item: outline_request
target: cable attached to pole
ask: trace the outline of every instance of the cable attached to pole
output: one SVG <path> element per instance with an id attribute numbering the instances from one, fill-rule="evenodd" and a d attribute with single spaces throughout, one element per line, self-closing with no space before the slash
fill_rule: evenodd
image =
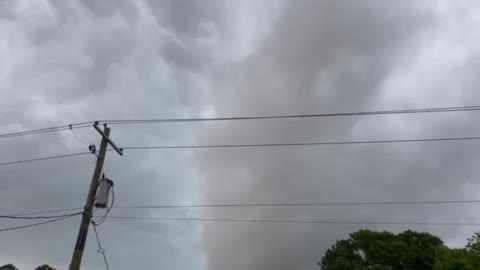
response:
<path id="1" fill-rule="evenodd" d="M 98 226 L 102 224 L 107 219 L 108 215 L 113 208 L 114 202 L 114 185 L 112 184 L 110 191 L 112 195 L 112 197 L 110 205 L 106 207 L 106 211 L 104 215 L 98 219 L 96 220 L 92 219 L 92 224 L 95 224 L 93 225 Z"/>
<path id="2" fill-rule="evenodd" d="M 96 230 L 97 225 L 92 221 L 92 223 L 94 231 L 98 245 L 98 248 L 97 252 L 101 253 L 103 257 L 105 265 L 106 265 L 106 269 L 109 270 L 109 265 L 106 257 L 105 250 L 102 246 L 98 235 L 97 228 Z"/>
<path id="3" fill-rule="evenodd" d="M 109 266 L 105 252 L 105 250 L 102 246 L 98 235 L 97 228 L 99 226 L 107 219 L 108 215 L 112 209 L 114 204 L 114 188 L 113 181 L 109 180 L 104 180 L 107 179 L 104 173 L 102 173 L 102 178 L 104 181 L 108 181 L 112 184 L 111 185 L 109 192 L 111 192 L 112 196 L 110 204 L 106 206 L 106 211 L 104 215 L 98 219 L 96 220 L 92 217 L 91 223 L 93 227 L 96 239 L 98 244 L 98 248 L 97 252 L 101 253 L 107 270 L 109 270 Z"/>
<path id="4" fill-rule="evenodd" d="M 10 231 L 15 230 L 22 229 L 26 228 L 33 227 L 50 223 L 54 223 L 65 219 L 71 218 L 77 215 L 79 215 L 82 213 L 78 214 L 78 213 L 74 215 L 69 215 L 51 220 L 25 225 L 7 228 L 0 229 L 0 232 Z"/>
<path id="5" fill-rule="evenodd" d="M 225 117 L 199 118 L 174 118 L 152 119 L 135 119 L 113 120 L 102 120 L 98 123 L 103 123 L 121 125 L 138 124 L 161 123 L 190 122 L 226 121 L 241 120 L 256 120 L 279 119 L 310 118 L 336 117 L 349 116 L 359 116 L 380 115 L 403 114 L 435 113 L 448 112 L 479 111 L 480 111 L 480 106 L 474 106 L 439 107 L 433 108 L 411 109 L 389 110 L 366 111 L 333 113 L 307 114 L 278 115 L 256 116 Z"/>
<path id="6" fill-rule="evenodd" d="M 61 215 L 47 216 L 30 216 L 12 215 L 0 215 L 0 219 L 14 219 L 27 220 L 46 219 L 53 219 L 57 218 L 70 217 L 82 214 L 82 212 L 77 212 L 77 213 Z"/>
<path id="7" fill-rule="evenodd" d="M 85 128 L 90 127 L 93 122 L 94 121 L 88 121 L 90 122 L 85 122 L 66 125 L 37 129 L 29 130 L 17 132 L 8 133 L 0 134 L 0 139 L 16 137 L 30 135 L 48 133 L 61 131 L 76 128 Z"/>
<path id="8" fill-rule="evenodd" d="M 394 225 L 417 226 L 479 226 L 480 222 L 415 222 L 377 221 L 345 221 L 323 220 L 286 220 L 264 219 L 242 219 L 220 218 L 195 218 L 173 217 L 157 217 L 113 216 L 109 216 L 108 219 L 139 220 L 148 220 L 171 221 L 200 222 L 211 222 L 234 223 L 273 223 L 296 224 L 312 224 L 335 225 Z"/>
<path id="9" fill-rule="evenodd" d="M 91 154 L 91 152 L 82 152 L 78 153 L 69 154 L 52 156 L 37 158 L 22 160 L 6 162 L 0 163 L 0 166 L 4 166 L 16 164 L 27 163 L 41 161 L 56 159 L 79 156 Z"/>

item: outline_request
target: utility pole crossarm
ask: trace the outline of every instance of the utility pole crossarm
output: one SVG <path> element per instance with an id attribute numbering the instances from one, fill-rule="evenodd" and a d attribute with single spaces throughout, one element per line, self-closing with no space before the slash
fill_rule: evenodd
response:
<path id="1" fill-rule="evenodd" d="M 96 121 L 93 126 L 102 137 L 107 140 L 108 144 L 110 144 L 115 151 L 121 156 L 123 156 L 123 148 L 119 148 L 109 137 L 106 133 L 99 128 L 98 123 L 99 125 L 98 121 Z M 106 128 L 106 123 L 105 126 Z"/>

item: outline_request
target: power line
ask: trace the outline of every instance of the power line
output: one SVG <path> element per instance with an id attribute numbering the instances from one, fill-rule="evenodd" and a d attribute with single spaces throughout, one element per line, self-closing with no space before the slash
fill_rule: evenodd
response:
<path id="1" fill-rule="evenodd" d="M 441 204 L 439 205 L 448 204 L 473 204 L 480 203 L 480 200 L 433 200 L 429 201 L 384 201 L 350 202 L 319 202 L 317 203 L 313 202 L 291 203 L 256 203 L 234 204 L 201 204 L 179 205 L 170 204 L 168 205 L 145 205 L 123 206 L 114 206 L 110 209 L 158 209 L 181 208 L 218 208 L 241 207 L 267 207 L 290 206 L 358 206 L 381 205 L 428 205 Z M 36 215 L 69 211 L 82 210 L 81 206 L 76 208 L 70 208 L 53 210 L 49 210 L 7 215 L 15 217 Z"/>
<path id="2" fill-rule="evenodd" d="M 0 166 L 3 166 L 17 164 L 33 162 L 48 160 L 64 158 L 91 154 L 91 152 L 79 152 L 81 153 L 76 153 L 70 154 L 60 155 L 44 157 L 31 159 L 20 160 L 16 161 L 12 161 L 8 162 L 0 163 Z"/>
<path id="3" fill-rule="evenodd" d="M 428 108 L 395 110 L 380 110 L 370 111 L 348 112 L 333 113 L 313 114 L 301 114 L 279 115 L 255 116 L 227 117 L 197 118 L 172 118 L 150 119 L 130 119 L 100 120 L 99 123 L 112 124 L 132 124 L 155 123 L 182 122 L 220 121 L 239 120 L 257 120 L 295 118 L 309 118 L 328 117 L 351 116 L 385 115 L 392 114 L 407 114 L 430 113 L 451 112 L 474 111 L 480 111 L 480 105 L 475 105 L 473 106 L 438 107 Z M 0 139 L 14 137 L 36 134 L 54 132 L 76 128 L 83 128 L 88 127 L 96 121 L 86 121 L 67 125 L 63 125 L 45 128 L 28 130 L 10 133 L 0 134 Z"/>
<path id="4" fill-rule="evenodd" d="M 0 134 L 0 139 L 15 137 L 24 136 L 29 135 L 46 133 L 55 132 L 72 129 L 75 128 L 83 128 L 90 127 L 91 124 L 93 124 L 93 121 L 88 121 L 90 122 L 85 122 L 66 125 L 52 127 L 37 129 L 28 130 L 24 131 L 9 133 Z"/>
<path id="5" fill-rule="evenodd" d="M 110 209 L 158 209 L 181 208 L 218 208 L 241 207 L 267 207 L 290 206 L 358 206 L 381 205 L 428 205 L 441 204 L 439 205 L 448 204 L 473 204 L 480 203 L 480 200 L 432 200 L 428 201 L 378 201 L 356 202 L 319 202 L 317 203 L 313 202 L 291 203 L 256 203 L 234 204 L 201 204 L 179 205 L 170 204 L 162 205 L 145 205 L 123 206 L 111 206 Z M 81 206 L 76 208 L 69 208 L 53 210 L 49 210 L 7 215 L 17 217 L 62 212 L 68 211 L 83 210 Z"/>
<path id="6" fill-rule="evenodd" d="M 38 215 L 45 214 L 62 212 L 71 211 L 80 210 L 84 209 L 82 207 L 79 207 L 75 208 L 70 208 L 54 210 L 50 210 L 34 212 L 29 212 L 25 213 L 15 214 L 9 215 L 12 216 L 16 216 L 16 217 L 34 215 Z"/>
<path id="7" fill-rule="evenodd" d="M 465 141 L 480 140 L 480 136 L 473 136 L 471 137 L 452 137 L 436 138 L 414 139 L 392 140 L 377 140 L 355 141 L 342 141 L 320 142 L 303 142 L 281 143 L 270 143 L 248 144 L 232 144 L 210 145 L 184 145 L 162 146 L 131 146 L 122 148 L 125 150 L 151 150 L 184 149 L 196 149 L 219 148 L 236 148 L 259 147 L 274 147 L 297 146 L 316 146 L 339 145 L 369 144 L 405 143 L 426 142 L 455 141 Z M 40 161 L 64 158 L 91 154 L 91 152 L 80 152 L 82 153 L 77 153 L 53 156 L 39 158 L 29 159 L 0 163 L 0 166 L 2 166 Z"/>
<path id="8" fill-rule="evenodd" d="M 70 215 L 64 217 L 58 218 L 51 220 L 25 225 L 13 227 L 0 229 L 0 232 L 10 231 L 15 230 L 27 228 L 37 226 L 46 224 L 51 223 L 57 222 L 65 219 L 74 217 L 74 215 Z"/>
<path id="9" fill-rule="evenodd" d="M 480 200 L 437 200 L 435 201 L 405 201 L 361 202 L 323 202 L 315 203 L 311 202 L 299 203 L 257 203 L 235 204 L 202 204 L 180 205 L 155 205 L 133 206 L 117 206 L 112 208 L 121 209 L 159 209 L 182 208 L 226 208 L 249 207 L 268 207 L 291 206 L 358 206 L 381 205 L 422 205 L 445 204 L 467 204 L 480 203 Z"/>
<path id="10" fill-rule="evenodd" d="M 93 227 L 97 242 L 99 247 L 97 251 L 102 254 L 104 260 L 105 266 L 106 264 L 106 269 L 109 270 L 109 265 L 106 257 L 105 250 L 102 246 L 100 241 L 96 227 L 97 227 L 97 223 L 96 225 L 93 221 L 92 223 Z"/>
<path id="11" fill-rule="evenodd" d="M 104 120 L 98 121 L 102 123 L 122 125 L 129 124 L 161 123 L 178 122 L 193 122 L 216 121 L 246 120 L 257 120 L 276 119 L 299 118 L 312 118 L 329 117 L 352 116 L 384 115 L 393 114 L 409 114 L 428 113 L 451 112 L 474 111 L 480 111 L 480 106 L 458 106 L 456 107 L 443 107 L 431 108 L 415 109 L 393 110 L 383 110 L 369 111 L 349 112 L 316 114 L 303 114 L 281 115 L 259 116 L 226 117 L 198 118 L 173 118 L 151 119 L 135 119 L 113 120 Z"/>
<path id="12" fill-rule="evenodd" d="M 125 150 L 156 150 L 179 149 L 197 149 L 220 148 L 237 148 L 260 147 L 274 147 L 297 146 L 316 146 L 339 145 L 371 144 L 403 143 L 428 142 L 455 141 L 465 141 L 480 140 L 480 136 L 472 136 L 470 137 L 453 137 L 435 138 L 413 139 L 385 140 L 376 140 L 354 141 L 342 141 L 320 142 L 303 142 L 281 143 L 270 143 L 248 144 L 232 144 L 210 145 L 184 145 L 162 146 L 131 146 L 122 148 Z M 61 155 L 30 159 L 6 162 L 0 164 L 2 166 L 24 163 L 34 162 L 55 159 L 77 156 L 91 154 L 91 151 L 71 154 Z M 106 151 L 112 151 L 110 149 Z"/>
<path id="13" fill-rule="evenodd" d="M 310 118 L 329 117 L 352 116 L 384 115 L 393 114 L 408 114 L 429 113 L 452 112 L 475 111 L 480 111 L 480 105 L 475 105 L 473 106 L 438 107 L 430 108 L 394 110 L 382 110 L 370 111 L 348 112 L 315 114 L 302 114 L 280 115 L 254 116 L 228 117 L 195 118 L 172 118 L 150 119 L 130 119 L 100 120 L 99 123 L 110 124 L 134 124 L 157 123 L 180 122 L 192 122 L 215 121 L 248 120 L 284 119 L 293 118 Z M 96 121 L 88 121 L 73 124 L 57 126 L 45 128 L 22 131 L 17 132 L 0 134 L 0 139 L 29 135 L 62 131 L 74 128 L 83 128 L 88 127 Z"/>
<path id="14" fill-rule="evenodd" d="M 329 221 L 307 220 L 284 220 L 262 219 L 238 219 L 216 218 L 192 218 L 158 217 L 146 217 L 112 216 L 107 217 L 111 219 L 136 220 L 151 220 L 174 221 L 208 222 L 236 222 L 259 223 L 274 223 L 307 224 L 341 225 L 405 225 L 428 226 L 479 226 L 480 222 L 382 222 L 360 221 Z"/>
<path id="15" fill-rule="evenodd" d="M 132 146 L 122 148 L 125 150 L 145 150 L 188 149 L 196 149 L 219 148 L 235 148 L 258 147 L 274 147 L 297 146 L 316 146 L 339 145 L 369 144 L 405 143 L 426 142 L 456 141 L 463 141 L 480 140 L 480 136 L 472 136 L 470 137 L 453 137 L 435 138 L 413 139 L 384 140 L 376 140 L 354 141 L 308 142 L 277 143 L 269 143 L 247 144 L 231 144 L 209 145 L 183 145 L 161 146 Z"/>
<path id="16" fill-rule="evenodd" d="M 76 140 L 85 145 L 89 146 L 93 144 L 94 143 L 90 143 L 90 144 L 85 141 L 77 136 L 76 132 L 72 129 L 70 129 L 71 132 Z"/>
<path id="17" fill-rule="evenodd" d="M 78 215 L 82 213 L 83 212 L 76 212 L 78 213 L 66 214 L 62 215 L 44 216 L 32 216 L 14 215 L 0 215 L 0 220 L 1 218 L 12 219 L 21 219 L 28 220 L 45 219 L 60 218 L 64 217 L 68 217 Z"/>

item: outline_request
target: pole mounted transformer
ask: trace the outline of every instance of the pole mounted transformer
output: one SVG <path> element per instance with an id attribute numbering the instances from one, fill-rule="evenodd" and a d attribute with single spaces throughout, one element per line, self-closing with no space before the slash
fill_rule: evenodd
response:
<path id="1" fill-rule="evenodd" d="M 97 189 L 96 198 L 94 206 L 97 208 L 101 208 L 102 209 L 107 208 L 108 203 L 109 199 L 110 190 L 113 185 L 113 181 L 105 177 L 102 177 L 99 182 L 99 185 Z"/>

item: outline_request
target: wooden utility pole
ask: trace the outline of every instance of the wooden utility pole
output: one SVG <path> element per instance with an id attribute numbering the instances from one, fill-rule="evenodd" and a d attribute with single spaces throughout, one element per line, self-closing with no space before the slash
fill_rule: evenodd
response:
<path id="1" fill-rule="evenodd" d="M 103 132 L 98 126 L 98 122 L 95 122 L 94 127 L 102 136 L 102 139 L 99 150 L 95 168 L 91 182 L 86 202 L 84 209 L 80 226 L 74 250 L 70 265 L 68 270 L 79 270 L 87 237 L 89 227 L 92 217 L 92 213 L 94 205 L 96 193 L 102 173 L 107 149 L 109 144 L 121 155 L 123 155 L 123 149 L 117 147 L 109 138 L 110 133 L 110 129 L 105 123 Z"/>

